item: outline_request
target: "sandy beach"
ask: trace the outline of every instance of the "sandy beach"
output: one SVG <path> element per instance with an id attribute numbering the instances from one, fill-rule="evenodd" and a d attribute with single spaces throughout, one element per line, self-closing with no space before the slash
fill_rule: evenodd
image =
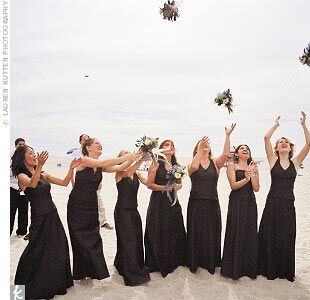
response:
<path id="1" fill-rule="evenodd" d="M 111 277 L 101 281 L 94 280 L 93 284 L 83 286 L 76 282 L 74 286 L 68 290 L 67 295 L 54 297 L 54 299 L 79 299 L 83 300 L 100 299 L 228 299 L 310 299 L 310 203 L 309 199 L 310 191 L 310 159 L 304 162 L 304 169 L 300 169 L 295 185 L 297 225 L 296 254 L 296 275 L 295 282 L 277 279 L 272 281 L 260 276 L 255 280 L 245 277 L 235 281 L 220 276 L 218 268 L 215 275 L 209 274 L 206 270 L 200 269 L 198 274 L 192 274 L 188 268 L 180 267 L 164 279 L 159 273 L 151 273 L 151 281 L 143 286 L 133 287 L 125 286 L 122 278 L 113 266 L 114 257 L 116 252 L 116 235 L 114 230 L 100 229 L 104 247 L 104 254 Z M 102 193 L 108 222 L 114 225 L 113 213 L 117 195 L 114 179 L 114 174 L 104 174 L 103 189 Z M 262 161 L 259 166 L 261 190 L 256 194 L 258 210 L 258 226 L 270 184 L 269 170 L 266 161 Z M 66 206 L 71 187 L 61 187 L 53 185 L 52 190 L 52 195 L 69 240 L 66 216 Z M 222 244 L 224 239 L 226 224 L 226 218 L 230 188 L 223 168 L 219 180 L 218 187 L 222 218 Z M 10 239 L 10 281 L 13 285 L 16 268 L 21 254 L 28 242 L 16 237 L 15 230 Z M 44 169 L 49 173 L 61 177 L 66 174 L 70 158 L 63 158 L 53 157 L 48 160 Z M 149 199 L 151 191 L 141 185 L 138 196 L 139 205 L 138 209 L 144 226 Z M 188 177 L 183 181 L 183 187 L 178 194 L 183 213 L 185 225 L 187 205 L 190 187 L 190 181 Z M 187 164 L 190 159 L 178 159 L 181 164 Z M 61 163 L 62 167 L 57 167 L 56 163 Z M 70 244 L 70 254 L 72 260 L 71 246 Z"/>

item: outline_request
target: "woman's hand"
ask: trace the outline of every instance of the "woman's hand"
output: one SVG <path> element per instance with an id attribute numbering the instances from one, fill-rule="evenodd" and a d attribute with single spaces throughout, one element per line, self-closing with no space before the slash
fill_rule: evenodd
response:
<path id="1" fill-rule="evenodd" d="M 279 119 L 280 121 L 280 116 L 278 116 L 275 120 L 274 126 L 276 127 L 276 128 L 280 126 Z"/>
<path id="2" fill-rule="evenodd" d="M 176 186 L 175 184 L 171 184 L 173 185 L 164 186 L 163 191 L 170 191 L 170 192 L 177 187 Z"/>
<path id="3" fill-rule="evenodd" d="M 255 176 L 257 173 L 257 162 L 253 161 L 251 161 L 248 167 L 247 171 L 246 171 L 248 176 L 251 177 Z"/>
<path id="4" fill-rule="evenodd" d="M 38 156 L 38 166 L 41 166 L 42 167 L 45 163 L 49 156 L 49 153 L 46 151 L 42 151 Z"/>
<path id="5" fill-rule="evenodd" d="M 306 116 L 305 112 L 302 111 L 301 113 L 302 115 L 300 119 L 300 122 L 302 126 L 305 126 L 306 125 L 305 121 L 306 123 Z"/>
<path id="6" fill-rule="evenodd" d="M 135 161 L 140 159 L 141 157 L 142 159 L 143 153 L 140 149 L 138 152 L 129 154 L 127 158 L 128 158 L 129 161 Z"/>
<path id="7" fill-rule="evenodd" d="M 203 136 L 203 137 L 199 143 L 198 145 L 197 152 L 201 152 L 202 151 L 206 148 L 209 147 L 209 138 L 205 136 Z"/>
<path id="8" fill-rule="evenodd" d="M 230 128 L 226 128 L 225 126 L 225 133 L 226 135 L 230 135 L 233 131 L 236 125 L 236 123 L 232 123 Z"/>
<path id="9" fill-rule="evenodd" d="M 177 191 L 181 189 L 182 188 L 182 184 L 176 184 L 175 187 L 176 192 Z"/>
<path id="10" fill-rule="evenodd" d="M 82 159 L 80 156 L 79 158 L 75 158 L 71 161 L 70 165 L 70 169 L 73 169 L 79 166 L 82 161 Z"/>

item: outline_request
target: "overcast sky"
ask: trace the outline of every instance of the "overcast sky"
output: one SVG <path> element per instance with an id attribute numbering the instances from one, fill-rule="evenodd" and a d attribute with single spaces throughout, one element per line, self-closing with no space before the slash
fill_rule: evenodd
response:
<path id="1" fill-rule="evenodd" d="M 232 122 L 238 122 L 232 137 L 232 144 L 248 143 L 255 157 L 264 157 L 263 137 L 277 115 L 282 115 L 281 125 L 274 137 L 288 136 L 300 147 L 304 142 L 302 129 L 299 120 L 301 109 L 305 110 L 310 121 L 310 68 L 301 64 L 297 59 L 310 41 L 310 0 L 264 0 L 256 1 L 234 0 L 184 0 L 179 7 L 180 18 L 174 23 L 163 20 L 158 11 L 165 1 L 153 0 L 107 1 L 101 0 L 11 0 L 11 145 L 16 137 L 22 136 L 38 151 L 48 149 L 52 155 L 64 155 L 67 150 L 78 145 L 78 137 L 82 132 L 101 139 L 106 155 L 116 155 L 123 147 L 133 151 L 135 140 L 145 134 L 162 139 L 169 138 L 174 139 L 179 156 L 190 156 L 195 143 L 203 134 L 210 137 L 215 155 L 220 154 L 224 139 L 224 127 Z M 230 116 L 225 108 L 216 106 L 213 102 L 215 95 L 227 88 L 231 89 L 234 101 L 234 112 Z"/>

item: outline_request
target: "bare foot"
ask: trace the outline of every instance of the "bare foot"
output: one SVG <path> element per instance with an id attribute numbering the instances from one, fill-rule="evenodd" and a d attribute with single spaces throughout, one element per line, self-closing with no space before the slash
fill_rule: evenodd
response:
<path id="1" fill-rule="evenodd" d="M 106 223 L 100 226 L 103 228 L 105 228 L 109 230 L 113 230 L 114 229 L 113 226 L 112 226 L 108 223 Z"/>
<path id="2" fill-rule="evenodd" d="M 82 285 L 87 285 L 87 280 L 88 279 L 84 278 L 82 279 L 81 279 L 79 283 Z"/>

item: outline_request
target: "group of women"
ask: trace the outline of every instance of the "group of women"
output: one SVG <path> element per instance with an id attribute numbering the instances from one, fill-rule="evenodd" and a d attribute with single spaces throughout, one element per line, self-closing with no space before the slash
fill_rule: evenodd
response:
<path id="1" fill-rule="evenodd" d="M 116 159 L 99 160 L 103 148 L 97 139 L 88 139 L 83 146 L 83 157 L 72 160 L 67 176 L 61 180 L 41 170 L 48 157 L 48 152 L 42 152 L 38 157 L 31 147 L 25 146 L 17 149 L 12 158 L 12 172 L 18 179 L 20 187 L 26 194 L 31 204 L 31 215 L 30 240 L 20 259 L 14 283 L 26 285 L 26 298 L 51 298 L 57 294 L 65 294 L 67 289 L 73 285 L 73 279 L 84 283 L 89 279 L 102 279 L 109 276 L 103 253 L 102 242 L 99 231 L 97 199 L 96 192 L 101 181 L 103 172 L 114 172 L 118 194 L 114 214 L 117 239 L 117 250 L 114 265 L 123 278 L 126 285 L 133 286 L 143 284 L 150 280 L 150 272 L 159 271 L 164 278 L 179 266 L 188 266 L 194 274 L 199 267 L 206 269 L 213 275 L 216 267 L 221 267 L 221 275 L 234 279 L 246 276 L 253 278 L 261 274 L 269 279 L 284 278 L 294 281 L 296 223 L 294 203 L 294 183 L 298 168 L 309 152 L 310 146 L 310 135 L 306 125 L 306 116 L 302 111 L 301 124 L 304 132 L 306 143 L 297 156 L 293 157 L 294 145 L 285 137 L 279 138 L 273 150 L 270 141 L 271 137 L 279 124 L 279 117 L 265 136 L 265 145 L 272 181 L 260 225 L 257 231 L 257 210 L 255 194 L 259 189 L 259 174 L 256 163 L 252 160 L 250 148 L 244 144 L 240 145 L 235 149 L 232 162 L 227 165 L 227 176 L 232 190 L 229 199 L 223 254 L 221 257 L 221 214 L 217 189 L 217 185 L 220 169 L 227 164 L 230 148 L 230 136 L 236 125 L 225 128 L 226 134 L 223 152 L 219 157 L 213 158 L 208 137 L 203 137 L 195 147 L 192 160 L 188 167 L 188 173 L 192 182 L 187 211 L 187 231 L 185 229 L 181 207 L 178 200 L 172 206 L 168 194 L 182 188 L 182 183 L 168 185 L 167 172 L 172 165 L 177 165 L 174 143 L 170 140 L 163 141 L 160 146 L 165 158 L 150 166 L 147 178 L 138 170 L 145 157 L 141 152 L 133 153 L 123 150 Z M 68 185 L 74 168 L 76 168 L 75 184 L 70 194 L 67 209 L 67 219 L 73 255 L 73 277 L 71 273 L 67 238 L 50 193 L 50 184 Z M 152 190 L 147 213 L 143 247 L 143 238 L 141 218 L 137 209 L 137 194 L 140 182 Z"/>

